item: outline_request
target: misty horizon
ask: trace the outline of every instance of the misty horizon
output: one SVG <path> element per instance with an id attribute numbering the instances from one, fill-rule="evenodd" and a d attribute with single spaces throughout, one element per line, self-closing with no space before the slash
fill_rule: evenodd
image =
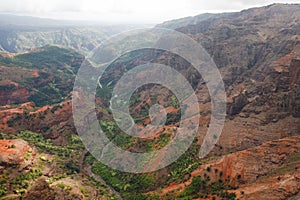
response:
<path id="1" fill-rule="evenodd" d="M 57 20 L 71 22 L 88 22 L 94 24 L 148 24 L 152 25 L 175 19 L 190 17 L 206 13 L 218 13 L 237 12 L 251 8 L 265 6 L 276 3 L 285 3 L 292 4 L 300 2 L 295 0 L 288 0 L 276 1 L 272 0 L 258 1 L 245 2 L 241 0 L 229 0 L 216 3 L 217 2 L 205 2 L 201 0 L 189 0 L 181 2 L 175 2 L 167 0 L 162 2 L 157 0 L 150 2 L 142 2 L 134 0 L 124 2 L 116 0 L 111 2 L 89 0 L 84 2 L 80 0 L 72 1 L 50 1 L 22 0 L 13 0 L 9 2 L 0 2 L 0 13 L 18 16 L 35 17 L 45 19 Z"/>

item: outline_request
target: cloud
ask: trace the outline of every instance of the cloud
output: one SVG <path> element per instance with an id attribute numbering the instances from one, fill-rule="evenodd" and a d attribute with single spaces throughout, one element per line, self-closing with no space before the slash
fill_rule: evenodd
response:
<path id="1" fill-rule="evenodd" d="M 156 23 L 172 19 L 196 15 L 205 12 L 217 12 L 236 11 L 255 6 L 265 5 L 277 2 L 286 3 L 295 3 L 299 0 L 284 0 L 280 1 L 270 0 L 254 0 L 250 1 L 240 0 L 219 0 L 214 1 L 200 0 L 184 0 L 180 1 L 168 0 L 106 0 L 30 0 L 12 0 L 8 1 L 4 0 L 0 0 L 0 12 L 6 12 L 18 14 L 22 14 L 45 17 L 75 19 L 83 19 L 100 20 L 109 22 L 114 21 L 133 22 L 135 21 Z"/>
<path id="2" fill-rule="evenodd" d="M 26 13 L 39 13 L 43 12 L 64 11 L 79 11 L 81 10 L 81 6 L 82 0 L 78 0 L 74 1 L 70 0 L 50 0 L 52 1 L 46 0 L 12 0 L 8 1 L 0 0 L 0 11 L 5 12 Z"/>
<path id="3" fill-rule="evenodd" d="M 187 0 L 187 7 L 192 10 L 207 11 L 218 11 L 216 12 L 225 11 L 223 12 L 230 11 L 237 11 L 248 8 L 253 7 L 267 5 L 275 3 L 299 3 L 299 0 L 283 0 L 279 1 L 273 0 L 253 0 L 249 1 L 241 0 L 224 0 L 216 1 L 196 0 Z"/>

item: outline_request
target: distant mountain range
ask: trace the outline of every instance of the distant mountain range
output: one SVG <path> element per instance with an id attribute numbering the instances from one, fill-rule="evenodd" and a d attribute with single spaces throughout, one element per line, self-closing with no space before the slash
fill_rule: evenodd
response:
<path id="1" fill-rule="evenodd" d="M 209 13 L 206 13 L 191 17 L 186 17 L 184 18 L 167 21 L 157 25 L 155 26 L 159 28 L 164 28 L 175 29 L 189 25 L 196 24 L 206 20 L 219 18 L 228 16 L 229 15 L 234 14 L 232 13 L 221 13 L 217 14 Z"/>
<path id="2" fill-rule="evenodd" d="M 105 25 L 95 22 L 59 20 L 48 19 L 26 16 L 20 16 L 4 14 L 0 14 L 0 51 L 12 53 L 25 51 L 51 44 L 64 46 L 66 47 L 70 47 L 83 53 L 90 51 L 98 45 L 106 38 L 114 34 L 131 29 L 137 26 L 127 25 Z"/>
<path id="3" fill-rule="evenodd" d="M 22 16 L 10 14 L 0 14 L 0 26 L 12 26 L 31 27 L 46 27 L 55 26 L 53 27 L 61 26 L 80 25 L 80 22 L 78 21 L 59 20 L 43 18 L 28 16 Z M 84 22 L 81 22 L 81 26 L 83 23 Z"/>

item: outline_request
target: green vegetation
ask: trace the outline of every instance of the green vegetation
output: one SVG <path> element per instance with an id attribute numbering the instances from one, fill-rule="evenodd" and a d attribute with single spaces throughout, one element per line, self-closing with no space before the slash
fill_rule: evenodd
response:
<path id="1" fill-rule="evenodd" d="M 45 139 L 41 134 L 28 131 L 22 131 L 17 136 L 9 135 L 3 136 L 6 138 L 22 138 L 35 146 L 40 153 L 38 159 L 36 159 L 33 166 L 31 166 L 30 170 L 17 174 L 11 182 L 4 182 L 10 177 L 11 171 L 6 172 L 0 176 L 0 190 L 4 196 L 6 193 L 6 189 L 11 187 L 13 192 L 21 197 L 26 193 L 28 188 L 37 178 L 41 176 L 45 166 L 49 166 L 54 167 L 54 174 L 47 178 L 46 181 L 49 184 L 53 184 L 63 190 L 68 194 L 72 195 L 71 193 L 72 187 L 59 180 L 66 178 L 74 179 L 79 178 L 85 185 L 93 187 L 98 192 L 106 199 L 114 199 L 113 195 L 109 193 L 108 188 L 89 177 L 83 177 L 82 174 L 76 175 L 81 172 L 81 168 L 80 161 L 82 154 L 85 150 L 80 138 L 72 133 L 66 134 L 64 136 L 68 144 L 64 146 L 57 146 L 52 144 L 51 140 Z M 90 199 L 90 191 L 84 187 L 79 190 L 81 190 L 86 198 L 86 199 Z M 25 156 L 27 159 L 31 159 L 31 151 L 28 151 Z M 52 154 L 51 156 L 47 154 Z"/>
<path id="2" fill-rule="evenodd" d="M 291 154 L 288 156 L 288 162 L 291 163 L 300 162 L 300 153 L 299 152 L 295 152 Z"/>
<path id="3" fill-rule="evenodd" d="M 9 146 L 8 145 L 8 149 L 15 148 L 17 147 L 13 144 Z"/>
<path id="4" fill-rule="evenodd" d="M 77 162 L 73 160 L 69 160 L 65 165 L 66 173 L 68 175 L 76 173 L 79 173 L 80 171 L 80 167 L 78 163 L 77 164 L 78 160 Z"/>
<path id="5" fill-rule="evenodd" d="M 291 153 L 288 157 L 287 160 L 287 164 L 286 164 L 280 168 L 274 170 L 269 173 L 268 176 L 278 174 L 282 174 L 287 172 L 291 172 L 296 170 L 297 166 L 300 162 L 300 153 L 296 152 L 293 152 L 295 153 Z"/>
<path id="6" fill-rule="evenodd" d="M 12 181 L 12 184 L 14 193 L 20 195 L 20 196 L 26 193 L 26 190 L 29 186 L 30 182 L 39 177 L 43 174 L 42 173 L 40 169 L 30 169 L 29 172 L 24 173 L 17 177 Z"/>
<path id="7" fill-rule="evenodd" d="M 1 182 L 0 184 L 0 197 L 1 197 L 7 194 L 7 189 Z"/>
<path id="8" fill-rule="evenodd" d="M 0 65 L 8 66 L 11 73 L 3 72 L 3 76 L 19 84 L 19 87 L 24 87 L 28 89 L 31 94 L 27 100 L 32 101 L 38 106 L 42 106 L 47 105 L 60 103 L 72 90 L 75 77 L 83 59 L 81 55 L 72 50 L 54 46 L 47 46 L 35 52 L 20 54 L 10 58 L 6 57 L 0 56 Z M 11 84 L 9 84 L 0 86 L 1 90 L 6 91 L 14 91 L 17 87 Z M 32 75 L 35 71 L 36 75 Z M 21 101 L 16 103 L 22 103 Z"/>
<path id="9" fill-rule="evenodd" d="M 7 170 L 6 170 L 0 175 L 0 197 L 5 196 L 7 194 L 8 190 L 7 183 L 9 175 L 9 171 Z"/>
<path id="10" fill-rule="evenodd" d="M 171 138 L 171 134 L 167 133 L 162 133 L 158 136 L 160 137 L 156 140 L 155 140 L 153 145 L 159 148 L 161 148 L 165 146 L 170 142 Z"/>
<path id="11" fill-rule="evenodd" d="M 153 174 L 134 174 L 126 173 L 115 170 L 112 169 L 104 165 L 100 162 L 96 162 L 93 166 L 92 169 L 93 173 L 100 175 L 106 182 L 120 192 L 124 199 L 139 199 L 137 198 L 145 199 L 143 198 L 147 199 L 142 193 L 150 190 L 156 188 L 154 187 L 158 187 L 158 185 L 155 181 Z"/>
<path id="12" fill-rule="evenodd" d="M 171 106 L 175 107 L 173 108 L 178 108 L 179 107 L 179 103 L 176 97 L 175 96 L 171 96 Z"/>
<path id="13" fill-rule="evenodd" d="M 117 190 L 121 192 L 140 191 L 144 191 L 150 188 L 154 185 L 154 181 L 152 176 L 149 174 L 138 174 L 140 175 L 135 174 L 125 173 L 109 168 L 101 163 L 102 162 L 96 162 L 93 167 L 92 169 L 93 173 L 98 174 L 106 181 L 111 185 Z"/>
<path id="14" fill-rule="evenodd" d="M 90 192 L 90 191 L 83 187 L 80 187 L 80 190 L 85 197 L 88 197 Z"/>
<path id="15" fill-rule="evenodd" d="M 58 67 L 63 63 L 67 63 L 68 62 L 72 59 L 76 58 L 75 56 L 79 57 L 83 57 L 77 53 L 68 49 L 63 48 L 56 46 L 46 46 L 40 49 L 42 50 L 40 51 L 25 54 L 21 54 L 14 57 L 10 62 L 16 65 L 21 66 L 31 67 L 38 68 L 49 68 L 49 66 L 53 66 Z"/>
<path id="16" fill-rule="evenodd" d="M 176 124 L 176 123 L 180 122 L 181 118 L 181 114 L 179 110 L 178 112 L 174 113 L 168 113 L 167 116 L 166 125 Z"/>
<path id="17" fill-rule="evenodd" d="M 176 161 L 169 166 L 170 172 L 170 182 L 177 182 L 177 183 L 185 181 L 190 177 L 190 173 L 201 165 L 212 159 L 201 160 L 199 159 L 198 154 L 199 147 L 197 144 L 197 139 L 195 139 L 190 148 Z"/>
<path id="18" fill-rule="evenodd" d="M 133 142 L 133 138 L 127 134 L 121 131 L 117 125 L 115 121 L 102 121 L 104 120 L 100 121 L 100 125 L 102 129 L 108 138 L 118 146 L 121 148 L 126 149 L 134 144 Z"/>
<path id="19" fill-rule="evenodd" d="M 18 135 L 18 137 L 23 139 L 35 145 L 39 150 L 52 154 L 56 154 L 60 156 L 69 158 L 71 154 L 73 154 L 77 151 L 84 150 L 84 146 L 80 143 L 78 142 L 81 140 L 76 138 L 79 137 L 74 135 L 72 136 L 71 136 L 76 143 L 72 143 L 68 145 L 64 146 L 57 146 L 52 143 L 50 139 L 45 139 L 41 134 L 32 132 L 30 131 L 21 131 Z"/>
<path id="20" fill-rule="evenodd" d="M 55 183 L 54 182 L 67 177 L 66 174 L 59 174 L 54 176 L 53 176 L 46 179 L 46 182 L 49 184 Z"/>
<path id="21" fill-rule="evenodd" d="M 8 127 L 13 127 L 14 125 L 14 119 L 9 119 L 7 122 Z"/>
<path id="22" fill-rule="evenodd" d="M 134 174 L 121 172 L 110 168 L 104 165 L 100 162 L 95 162 L 92 168 L 92 172 L 100 176 L 110 185 L 118 191 L 119 191 L 124 200 L 138 199 L 136 200 L 145 199 L 158 199 L 158 195 L 150 195 L 146 193 L 149 191 L 153 191 L 168 185 L 172 182 L 181 182 L 185 181 L 190 178 L 190 173 L 198 167 L 203 163 L 207 162 L 209 160 L 199 160 L 197 152 L 199 148 L 195 140 L 189 150 L 185 153 L 175 162 L 169 166 L 165 169 L 150 173 L 144 174 Z M 94 158 L 92 156 L 88 156 L 85 161 L 91 164 L 94 162 Z M 174 200 L 174 196 L 169 198 Z"/>
<path id="23" fill-rule="evenodd" d="M 227 183 L 229 183 L 229 179 L 224 182 L 220 178 L 217 182 L 212 182 L 211 183 L 210 178 L 207 174 L 203 179 L 201 176 L 197 176 L 192 179 L 192 183 L 188 186 L 185 189 L 179 196 L 181 200 L 181 198 L 189 197 L 198 198 L 207 198 L 211 196 L 219 196 L 221 199 L 234 200 L 236 199 L 236 194 L 227 192 L 227 190 L 236 189 L 236 187 L 231 186 Z"/>

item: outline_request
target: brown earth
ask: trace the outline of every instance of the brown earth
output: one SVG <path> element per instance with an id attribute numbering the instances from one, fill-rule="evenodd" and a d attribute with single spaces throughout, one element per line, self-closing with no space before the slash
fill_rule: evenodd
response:
<path id="1" fill-rule="evenodd" d="M 176 29 L 188 34 L 202 45 L 213 58 L 220 71 L 224 81 L 227 95 L 227 115 L 224 128 L 218 142 L 209 156 L 217 157 L 215 160 L 201 166 L 190 175 L 194 176 L 209 174 L 212 180 L 216 180 L 220 178 L 219 172 L 223 172 L 222 178 L 230 177 L 230 184 L 241 187 L 235 191 L 240 199 L 288 199 L 300 192 L 299 169 L 299 161 L 300 107 L 300 46 L 299 5 L 287 5 L 276 4 L 266 7 L 246 10 L 223 18 L 211 19 Z M 64 144 L 63 134 L 67 132 L 76 132 L 72 121 L 71 102 L 68 101 L 57 105 L 38 108 L 26 106 L 14 107 L 8 105 L 0 108 L 0 130 L 12 133 L 22 130 L 30 130 L 42 133 L 57 144 Z M 201 77 L 197 77 L 195 84 L 201 112 L 199 138 L 200 145 L 209 126 L 210 116 L 210 97 Z M 15 103 L 15 99 L 25 100 L 28 95 L 26 89 L 18 91 L 13 90 L 0 90 L 0 97 L 12 96 L 10 100 L 0 101 L 5 104 Z M 172 185 L 162 189 L 162 194 L 169 193 L 176 189 L 182 190 L 185 186 L 191 183 L 191 179 L 186 182 Z M 157 101 L 167 104 L 170 96 L 162 88 Z M 131 111 L 139 112 L 144 104 L 150 101 L 147 90 L 140 96 L 147 100 L 139 105 Z M 13 88 L 18 86 L 13 78 L 2 83 Z M 164 54 L 155 60 L 165 63 L 170 63 Z M 30 71 L 30 76 L 39 76 L 35 71 Z M 8 73 L 6 67 L 1 67 L 0 69 Z M 207 173 L 207 167 L 212 167 L 211 172 Z M 182 72 L 188 77 L 188 72 Z M 101 118 L 106 114 L 100 113 Z"/>
<path id="2" fill-rule="evenodd" d="M 45 106 L 40 108 L 36 108 L 33 103 L 28 103 L 22 104 L 16 108 L 13 108 L 9 106 L 3 107 L 0 110 L 0 119 L 1 117 L 0 131 L 8 133 L 16 133 L 22 130 L 30 130 L 35 132 L 39 132 L 45 135 L 45 137 L 52 139 L 56 144 L 61 145 L 65 143 L 63 133 L 74 132 L 74 127 L 72 117 L 72 105 L 71 101 L 69 101 L 53 106 Z"/>
<path id="3" fill-rule="evenodd" d="M 200 176 L 204 177 L 204 174 L 208 175 L 212 182 L 217 181 L 221 178 L 224 182 L 229 176 L 230 180 L 228 184 L 238 186 L 240 188 L 229 192 L 235 192 L 240 199 L 286 199 L 297 194 L 300 188 L 300 142 L 300 136 L 295 136 L 265 143 L 259 146 L 227 155 L 208 162 L 192 172 L 189 180 L 180 184 L 172 184 L 168 187 L 161 190 L 161 194 L 169 193 L 176 190 L 178 192 L 183 191 L 184 188 L 191 183 L 191 179 L 196 176 Z M 221 172 L 223 176 L 219 176 Z M 275 194 L 271 196 L 270 194 Z"/>
<path id="4" fill-rule="evenodd" d="M 0 153 L 1 151 L 0 157 L 0 161 L 1 165 L 19 165 L 23 163 L 24 162 L 24 158 L 26 154 L 30 147 L 29 147 L 28 143 L 23 140 L 19 139 L 15 139 L 17 140 L 0 140 Z"/>

